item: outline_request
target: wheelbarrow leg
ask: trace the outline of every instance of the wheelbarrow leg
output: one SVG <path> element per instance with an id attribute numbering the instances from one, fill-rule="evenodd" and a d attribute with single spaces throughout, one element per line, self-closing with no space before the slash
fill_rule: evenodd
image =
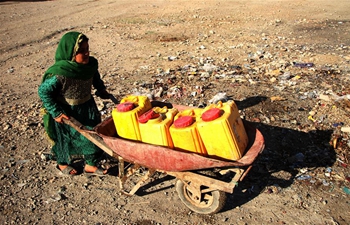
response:
<path id="1" fill-rule="evenodd" d="M 125 173 L 125 164 L 123 158 L 119 159 L 119 170 L 120 188 L 122 193 L 124 189 L 124 185 L 126 181 L 130 176 L 134 174 L 136 170 L 140 168 L 140 166 L 136 164 L 131 167 L 127 169 L 126 174 Z"/>
<path id="2" fill-rule="evenodd" d="M 126 192 L 126 191 L 122 189 L 121 192 L 126 195 L 129 196 L 130 196 L 134 195 L 137 191 L 142 185 L 142 184 L 150 178 L 156 171 L 157 170 L 153 170 L 149 169 L 145 175 L 140 178 L 140 179 L 135 185 L 130 192 Z M 126 179 L 125 179 L 123 183 L 124 185 L 124 183 Z"/>
<path id="3" fill-rule="evenodd" d="M 118 175 L 119 179 L 123 179 L 121 178 L 124 177 L 124 159 L 122 157 L 118 157 Z"/>

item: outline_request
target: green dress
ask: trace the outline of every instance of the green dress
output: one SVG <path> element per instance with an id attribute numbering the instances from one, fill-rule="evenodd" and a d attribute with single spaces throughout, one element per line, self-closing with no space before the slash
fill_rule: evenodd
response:
<path id="1" fill-rule="evenodd" d="M 103 151 L 73 128 L 68 125 L 62 123 L 58 123 L 53 119 L 63 114 L 73 117 L 88 128 L 92 128 L 101 122 L 101 117 L 91 93 L 92 86 L 99 91 L 105 90 L 105 86 L 98 72 L 98 64 L 96 59 L 92 57 L 89 58 L 89 63 L 85 65 L 72 61 L 81 41 L 83 37 L 87 39 L 83 34 L 76 32 L 69 32 L 63 36 L 56 51 L 55 64 L 48 69 L 44 75 L 41 85 L 39 86 L 38 93 L 43 104 L 44 118 L 43 116 L 45 130 L 49 138 L 53 141 L 52 152 L 56 159 L 58 164 L 63 165 L 70 165 L 73 159 L 80 158 L 85 159 L 86 164 L 95 166 Z"/>

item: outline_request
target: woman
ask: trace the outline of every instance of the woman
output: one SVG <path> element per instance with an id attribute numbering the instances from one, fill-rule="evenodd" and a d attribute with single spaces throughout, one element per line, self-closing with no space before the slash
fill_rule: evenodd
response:
<path id="1" fill-rule="evenodd" d="M 109 95 L 98 71 L 98 61 L 89 55 L 89 48 L 88 39 L 84 34 L 77 32 L 67 32 L 61 39 L 58 45 L 55 56 L 55 63 L 45 73 L 38 91 L 39 96 L 43 103 L 44 119 L 44 126 L 47 134 L 53 142 L 52 152 L 57 160 L 57 167 L 63 174 L 72 175 L 76 175 L 78 170 L 71 165 L 73 159 L 82 157 L 85 161 L 84 172 L 93 175 L 105 175 L 107 172 L 97 167 L 98 159 L 102 155 L 102 150 L 100 149 L 74 129 L 68 125 L 63 123 L 63 119 L 69 119 L 69 117 L 73 117 L 88 128 L 92 128 L 101 122 L 101 117 L 91 93 L 92 85 L 100 93 L 100 97 L 108 99 Z"/>

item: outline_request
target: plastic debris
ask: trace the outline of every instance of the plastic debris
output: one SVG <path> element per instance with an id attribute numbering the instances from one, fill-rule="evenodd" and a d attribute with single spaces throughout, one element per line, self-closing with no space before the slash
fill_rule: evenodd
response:
<path id="1" fill-rule="evenodd" d="M 208 72 L 212 72 L 216 70 L 217 68 L 217 66 L 210 64 L 204 64 L 202 68 L 204 71 Z"/>
<path id="2" fill-rule="evenodd" d="M 43 161 L 48 161 L 52 159 L 53 159 L 53 155 L 49 153 L 42 153 L 40 156 Z"/>
<path id="3" fill-rule="evenodd" d="M 308 120 L 312 120 L 310 121 L 315 122 L 317 121 L 311 116 L 313 115 L 309 115 L 308 118 Z"/>
<path id="4" fill-rule="evenodd" d="M 8 69 L 7 72 L 8 73 L 13 73 L 14 72 L 14 68 L 12 67 Z"/>
<path id="5" fill-rule="evenodd" d="M 296 67 L 305 68 L 312 67 L 315 65 L 312 63 L 301 63 L 293 62 L 293 65 Z"/>
<path id="6" fill-rule="evenodd" d="M 168 56 L 168 60 L 171 61 L 173 61 L 177 59 L 177 57 L 175 56 Z"/>
<path id="7" fill-rule="evenodd" d="M 303 174 L 305 175 L 300 175 L 295 178 L 298 180 L 310 180 L 312 177 L 309 175 L 307 175 Z"/>
<path id="8" fill-rule="evenodd" d="M 344 125 L 344 123 L 342 122 L 338 122 L 340 123 L 333 123 L 333 127 L 339 127 Z"/>
<path id="9" fill-rule="evenodd" d="M 333 169 L 329 167 L 327 168 L 326 168 L 325 172 L 325 176 L 328 177 L 330 177 L 332 170 Z"/>
<path id="10" fill-rule="evenodd" d="M 343 132 L 350 133 L 350 127 L 341 127 L 341 131 Z"/>
<path id="11" fill-rule="evenodd" d="M 341 160 L 337 158 L 337 161 L 340 162 L 340 165 L 345 168 L 347 168 L 347 164 Z"/>
<path id="12" fill-rule="evenodd" d="M 213 103 L 215 104 L 219 102 L 219 101 L 226 102 L 228 99 L 227 95 L 225 94 L 227 93 L 220 93 L 216 94 L 213 98 L 209 100 L 209 103 Z"/>
<path id="13" fill-rule="evenodd" d="M 350 195 L 350 189 L 347 187 L 343 187 L 343 191 L 347 194 Z"/>
<path id="14" fill-rule="evenodd" d="M 332 99 L 337 102 L 350 100 L 350 94 L 339 96 L 333 93 L 331 93 Z"/>
<path id="15" fill-rule="evenodd" d="M 322 183 L 324 186 L 329 186 L 330 184 L 331 183 L 326 180 L 324 179 L 323 178 Z"/>

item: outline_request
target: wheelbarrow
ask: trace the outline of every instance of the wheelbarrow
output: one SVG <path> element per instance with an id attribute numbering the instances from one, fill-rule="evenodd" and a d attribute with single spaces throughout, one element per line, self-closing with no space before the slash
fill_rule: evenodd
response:
<path id="1" fill-rule="evenodd" d="M 135 194 L 139 188 L 157 172 L 177 178 L 176 179 L 175 188 L 181 201 L 191 210 L 200 214 L 213 214 L 218 212 L 225 206 L 227 193 L 232 194 L 239 182 L 243 180 L 252 167 L 253 163 L 264 148 L 264 139 L 259 130 L 255 128 L 247 121 L 243 121 L 249 139 L 249 143 L 243 157 L 236 161 L 225 160 L 210 158 L 194 153 L 184 152 L 160 146 L 124 139 L 118 136 L 112 117 L 109 117 L 99 124 L 92 130 L 86 128 L 74 118 L 63 121 L 67 124 L 71 126 L 109 155 L 118 160 L 118 177 L 120 181 L 120 191 L 125 194 L 131 196 Z M 135 185 L 128 192 L 124 188 L 125 182 L 141 168 L 145 168 L 147 172 L 139 178 Z M 183 106 L 175 106 L 179 109 Z"/>

